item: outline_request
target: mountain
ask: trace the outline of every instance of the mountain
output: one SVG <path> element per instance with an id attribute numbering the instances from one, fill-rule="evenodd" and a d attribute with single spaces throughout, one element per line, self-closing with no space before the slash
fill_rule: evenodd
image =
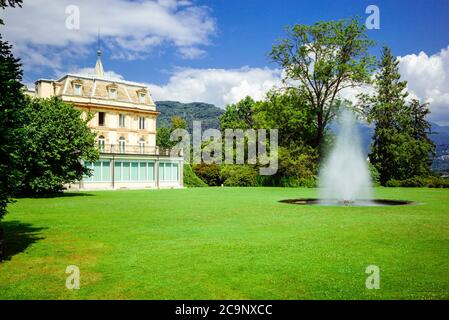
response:
<path id="1" fill-rule="evenodd" d="M 171 125 L 171 118 L 174 116 L 179 116 L 183 118 L 187 121 L 189 131 L 192 130 L 193 121 L 201 121 L 202 128 L 203 130 L 212 128 L 217 130 L 219 127 L 219 118 L 225 111 L 211 104 L 198 102 L 188 103 L 182 103 L 175 101 L 156 101 L 157 110 L 161 113 L 159 116 L 157 122 L 158 127 Z"/>
<path id="2" fill-rule="evenodd" d="M 435 123 L 431 123 L 432 127 L 432 132 L 435 133 L 431 135 L 431 138 L 437 146 L 440 145 L 444 145 L 449 144 L 449 126 L 441 126 Z"/>

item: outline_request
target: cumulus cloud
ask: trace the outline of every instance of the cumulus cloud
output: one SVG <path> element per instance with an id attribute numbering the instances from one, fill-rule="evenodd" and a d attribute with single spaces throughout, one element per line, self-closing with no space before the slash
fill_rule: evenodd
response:
<path id="1" fill-rule="evenodd" d="M 424 51 L 417 54 L 411 54 L 399 58 L 400 62 L 399 67 L 400 72 L 403 79 L 408 81 L 408 88 L 412 97 L 416 97 L 425 102 L 429 102 L 431 113 L 430 119 L 440 124 L 445 125 L 449 125 L 449 46 L 434 55 L 427 55 Z"/>
<path id="2" fill-rule="evenodd" d="M 87 46 L 96 42 L 99 26 L 104 44 L 114 51 L 113 57 L 117 58 L 134 59 L 144 57 L 155 49 L 165 45 L 174 47 L 181 56 L 190 59 L 204 55 L 204 51 L 201 47 L 210 44 L 210 40 L 216 31 L 216 23 L 207 7 L 196 5 L 188 1 L 162 0 L 157 1 L 153 0 L 130 1 L 124 0 L 99 0 L 95 1 L 87 0 L 35 0 L 24 2 L 22 9 L 16 9 L 8 8 L 0 13 L 6 24 L 3 31 L 4 37 L 12 43 L 26 66 L 31 67 L 48 67 L 58 70 L 63 66 L 67 56 L 85 54 Z M 67 28 L 67 20 L 72 27 L 73 5 L 79 10 L 79 29 Z"/>
<path id="3" fill-rule="evenodd" d="M 73 74 L 89 76 L 95 75 L 95 69 L 93 68 L 80 68 L 82 69 L 77 69 L 73 70 L 70 72 L 69 73 Z M 125 80 L 123 76 L 113 71 L 104 71 L 104 78 L 107 78 L 111 80 Z M 61 74 L 58 76 L 62 76 L 65 74 Z"/>
<path id="4" fill-rule="evenodd" d="M 265 97 L 266 92 L 275 86 L 281 85 L 281 71 L 276 69 L 243 67 L 238 69 L 198 69 L 188 68 L 176 69 L 170 77 L 168 82 L 164 85 L 148 84 L 155 100 L 177 100 L 183 102 L 207 102 L 223 108 L 227 104 L 237 102 L 248 95 L 257 100 Z"/>

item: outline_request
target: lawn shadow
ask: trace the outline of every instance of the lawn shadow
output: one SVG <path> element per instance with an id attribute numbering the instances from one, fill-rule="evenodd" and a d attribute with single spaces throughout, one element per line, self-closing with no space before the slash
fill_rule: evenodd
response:
<path id="1" fill-rule="evenodd" d="M 79 192 L 74 191 L 76 192 L 64 192 L 51 194 L 45 195 L 29 195 L 31 194 L 17 195 L 13 197 L 16 199 L 21 199 L 32 198 L 36 199 L 47 198 L 55 198 L 74 197 L 86 197 L 95 196 L 94 194 Z"/>
<path id="2" fill-rule="evenodd" d="M 32 225 L 27 223 L 23 223 L 19 221 L 4 221 L 0 223 L 0 243 L 2 238 L 2 231 L 3 233 L 3 244 L 0 250 L 0 262 L 4 260 L 9 260 L 15 255 L 20 253 L 24 251 L 31 245 L 35 243 L 40 240 L 44 239 L 44 237 L 40 236 L 40 232 L 46 228 L 36 227 Z M 1 255 L 1 251 L 3 251 L 3 255 Z"/>

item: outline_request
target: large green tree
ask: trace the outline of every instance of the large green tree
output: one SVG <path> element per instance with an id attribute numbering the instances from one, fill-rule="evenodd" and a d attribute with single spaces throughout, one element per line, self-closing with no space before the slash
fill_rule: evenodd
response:
<path id="1" fill-rule="evenodd" d="M 22 84 L 21 85 L 22 75 L 21 66 L 19 60 L 15 58 L 11 52 L 11 46 L 2 39 L 0 34 L 0 219 L 6 212 L 6 207 L 11 195 L 13 191 L 14 179 L 17 158 L 16 151 L 18 146 L 17 133 L 19 125 L 18 117 L 19 111 L 24 106 L 24 98 Z"/>
<path id="2" fill-rule="evenodd" d="M 315 118 L 315 111 L 308 102 L 305 93 L 295 88 L 288 88 L 284 90 L 274 89 L 267 93 L 266 99 L 255 104 L 254 107 L 254 121 L 259 128 L 270 129 L 278 129 L 279 145 L 285 147 L 301 145 L 312 145 L 316 134 L 316 128 L 313 123 Z"/>
<path id="3" fill-rule="evenodd" d="M 14 57 L 11 51 L 11 47 L 7 42 L 3 40 L 0 33 L 0 220 L 6 214 L 7 206 L 14 191 L 14 185 L 16 169 L 16 156 L 15 152 L 17 149 L 18 112 L 22 105 L 23 101 L 22 85 L 20 83 L 22 79 L 22 75 L 21 66 L 19 60 Z M 7 7 L 21 6 L 23 0 L 0 0 L 0 7 L 3 11 Z M 0 227 L 0 260 L 3 255 L 3 231 Z M 0 27 L 4 24 L 2 19 L 0 19 Z"/>
<path id="4" fill-rule="evenodd" d="M 221 130 L 230 129 L 256 129 L 256 124 L 253 117 L 254 111 L 255 101 L 250 97 L 248 96 L 234 104 L 229 104 L 227 105 L 224 113 L 219 117 Z"/>
<path id="5" fill-rule="evenodd" d="M 375 94 L 371 95 L 361 95 L 361 99 L 368 121 L 375 124 L 375 129 L 371 148 L 370 161 L 378 171 L 380 176 L 380 183 L 384 185 L 391 179 L 402 180 L 417 176 L 427 175 L 430 171 L 430 158 L 434 151 L 434 145 L 428 137 L 430 133 L 430 125 L 426 119 L 429 110 L 426 104 L 422 105 L 415 99 L 408 105 L 406 100 L 408 93 L 406 89 L 407 81 L 401 81 L 398 66 L 399 62 L 393 55 L 389 47 L 383 47 L 379 68 L 374 81 Z"/>
<path id="6" fill-rule="evenodd" d="M 56 97 L 48 99 L 29 99 L 27 104 L 22 111 L 23 128 L 21 138 L 19 169 L 21 173 L 20 182 L 20 192 L 35 194 L 49 194 L 62 191 L 65 184 L 81 180 L 83 176 L 91 174 L 91 170 L 84 166 L 83 161 L 93 162 L 98 159 L 99 153 L 95 143 L 95 135 L 88 126 L 88 119 L 83 119 L 81 111 L 77 110 L 70 104 L 64 102 Z"/>
<path id="7" fill-rule="evenodd" d="M 335 117 L 338 105 L 336 102 L 339 92 L 348 87 L 354 87 L 369 83 L 375 62 L 374 57 L 369 54 L 369 48 L 374 44 L 366 35 L 366 28 L 363 22 L 355 18 L 336 21 L 328 21 L 318 22 L 312 25 L 297 24 L 287 28 L 287 36 L 273 47 L 270 53 L 271 58 L 281 66 L 285 73 L 286 77 L 285 81 L 287 85 L 298 87 L 305 92 L 307 100 L 314 111 L 316 131 L 312 147 L 321 147 L 327 126 Z"/>

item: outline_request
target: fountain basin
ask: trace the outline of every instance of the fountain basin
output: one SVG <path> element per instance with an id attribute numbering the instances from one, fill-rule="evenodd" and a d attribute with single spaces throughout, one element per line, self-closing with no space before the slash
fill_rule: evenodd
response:
<path id="1" fill-rule="evenodd" d="M 412 201 L 396 200 L 379 199 L 367 200 L 345 201 L 336 200 L 326 200 L 310 198 L 304 198 L 302 199 L 289 199 L 278 201 L 284 203 L 300 205 L 307 205 L 330 206 L 339 206 L 343 207 L 348 206 L 362 206 L 360 207 L 367 206 L 371 207 L 378 206 L 394 206 L 411 205 L 416 204 Z"/>

